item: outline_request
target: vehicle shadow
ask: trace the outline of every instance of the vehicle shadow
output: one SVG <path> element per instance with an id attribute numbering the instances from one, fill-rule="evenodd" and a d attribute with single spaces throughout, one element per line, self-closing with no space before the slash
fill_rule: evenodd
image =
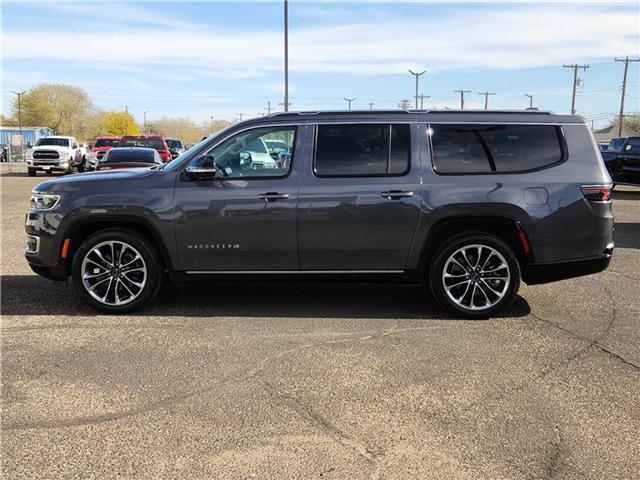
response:
<path id="1" fill-rule="evenodd" d="M 614 223 L 614 228 L 613 237 L 616 248 L 625 248 L 640 249 L 640 223 Z"/>
<path id="2" fill-rule="evenodd" d="M 159 317 L 211 317 L 215 316 L 236 317 L 314 318 L 431 319 L 449 319 L 453 318 L 440 307 L 425 287 L 392 284 L 280 283 L 252 282 L 248 283 L 222 283 L 205 286 L 181 287 L 166 285 L 156 300 L 150 305 L 139 311 L 126 316 Z M 95 316 L 101 314 L 84 304 L 71 285 L 60 282 L 53 282 L 34 275 L 9 275 L 0 277 L 2 315 L 38 315 Z M 522 317 L 530 313 L 530 307 L 522 297 L 518 297 L 514 305 L 504 311 L 499 317 Z"/>
<path id="3" fill-rule="evenodd" d="M 612 196 L 613 200 L 640 200 L 640 189 L 634 190 L 619 190 L 617 189 L 613 191 Z"/>

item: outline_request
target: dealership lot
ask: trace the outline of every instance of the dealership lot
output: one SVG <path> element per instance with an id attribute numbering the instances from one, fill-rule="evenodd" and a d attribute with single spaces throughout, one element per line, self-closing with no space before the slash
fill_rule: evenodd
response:
<path id="1" fill-rule="evenodd" d="M 228 284 L 186 289 L 168 286 L 152 306 L 132 315 L 106 317 L 85 306 L 70 286 L 41 279 L 31 272 L 22 256 L 24 215 L 31 187 L 44 179 L 17 173 L 2 175 L 2 459 L 5 478 L 389 478 L 576 478 L 637 478 L 640 467 L 640 293 L 640 189 L 619 188 L 614 195 L 616 252 L 609 270 L 597 275 L 536 287 L 523 286 L 516 304 L 502 317 L 482 322 L 450 319 L 421 288 L 411 286 L 304 284 Z"/>

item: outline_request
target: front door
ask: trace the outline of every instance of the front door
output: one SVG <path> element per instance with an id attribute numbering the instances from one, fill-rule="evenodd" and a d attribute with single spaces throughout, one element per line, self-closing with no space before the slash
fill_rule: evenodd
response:
<path id="1" fill-rule="evenodd" d="M 389 122 L 378 124 L 327 124 L 315 126 L 315 143 L 313 163 L 307 165 L 300 189 L 298 222 L 301 270 L 358 271 L 397 271 L 405 269 L 408 255 L 417 226 L 421 208 L 420 160 L 416 125 Z"/>
<path id="2" fill-rule="evenodd" d="M 176 238 L 180 269 L 190 271 L 298 270 L 296 211 L 298 198 L 299 166 L 297 160 L 301 156 L 302 142 L 298 140 L 305 128 L 301 126 L 254 127 L 234 134 L 204 153 L 212 155 L 218 171 L 212 180 L 193 180 L 183 173 L 178 179 L 175 190 L 177 215 Z"/>

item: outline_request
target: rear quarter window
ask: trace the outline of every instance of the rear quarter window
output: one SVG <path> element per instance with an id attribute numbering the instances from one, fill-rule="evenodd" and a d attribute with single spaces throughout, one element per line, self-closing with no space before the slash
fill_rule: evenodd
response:
<path id="1" fill-rule="evenodd" d="M 429 129 L 433 153 L 433 167 L 438 174 L 481 174 L 525 172 L 549 167 L 562 162 L 565 158 L 564 143 L 560 127 L 551 125 L 471 124 L 432 124 Z"/>

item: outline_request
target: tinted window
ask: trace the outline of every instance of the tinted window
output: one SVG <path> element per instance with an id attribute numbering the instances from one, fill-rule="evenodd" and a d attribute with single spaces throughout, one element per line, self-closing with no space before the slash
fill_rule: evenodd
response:
<path id="1" fill-rule="evenodd" d="M 220 174 L 225 178 L 252 177 L 282 177 L 287 175 L 290 169 L 292 153 L 295 141 L 296 127 L 266 127 L 248 130 L 237 134 L 227 139 L 206 153 L 213 155 L 215 163 L 219 169 L 225 172 Z M 284 150 L 277 152 L 270 152 L 265 143 L 271 140 L 280 140 L 285 146 Z"/>
<path id="2" fill-rule="evenodd" d="M 160 139 L 156 138 L 131 138 L 127 139 L 123 139 L 119 142 L 118 146 L 123 147 L 123 146 L 136 147 L 142 147 L 153 148 L 160 151 L 166 149 L 164 142 Z"/>
<path id="3" fill-rule="evenodd" d="M 562 142 L 559 127 L 542 125 L 500 125 L 459 124 L 455 125 L 431 125 L 431 133 L 434 167 L 438 173 L 480 173 L 525 171 L 549 166 L 560 162 L 563 158 Z"/>
<path id="4" fill-rule="evenodd" d="M 97 139 L 95 142 L 94 147 L 104 147 L 108 146 L 113 147 L 117 146 L 120 140 L 118 139 Z"/>
<path id="5" fill-rule="evenodd" d="M 169 148 L 179 150 L 177 149 L 182 149 L 182 145 L 180 140 L 169 139 L 165 139 L 166 142 L 169 147 Z"/>
<path id="6" fill-rule="evenodd" d="M 624 150 L 624 153 L 640 153 L 640 137 L 637 138 L 633 137 L 635 138 L 629 138 Z"/>
<path id="7" fill-rule="evenodd" d="M 318 176 L 361 176 L 384 175 L 399 175 L 408 171 L 410 154 L 409 144 L 410 140 L 409 125 L 318 125 L 317 130 L 315 171 Z"/>
<path id="8" fill-rule="evenodd" d="M 156 151 L 149 149 L 140 149 L 118 148 L 114 148 L 109 151 L 102 160 L 101 163 L 108 162 L 106 163 L 115 162 L 131 162 L 156 163 Z"/>

